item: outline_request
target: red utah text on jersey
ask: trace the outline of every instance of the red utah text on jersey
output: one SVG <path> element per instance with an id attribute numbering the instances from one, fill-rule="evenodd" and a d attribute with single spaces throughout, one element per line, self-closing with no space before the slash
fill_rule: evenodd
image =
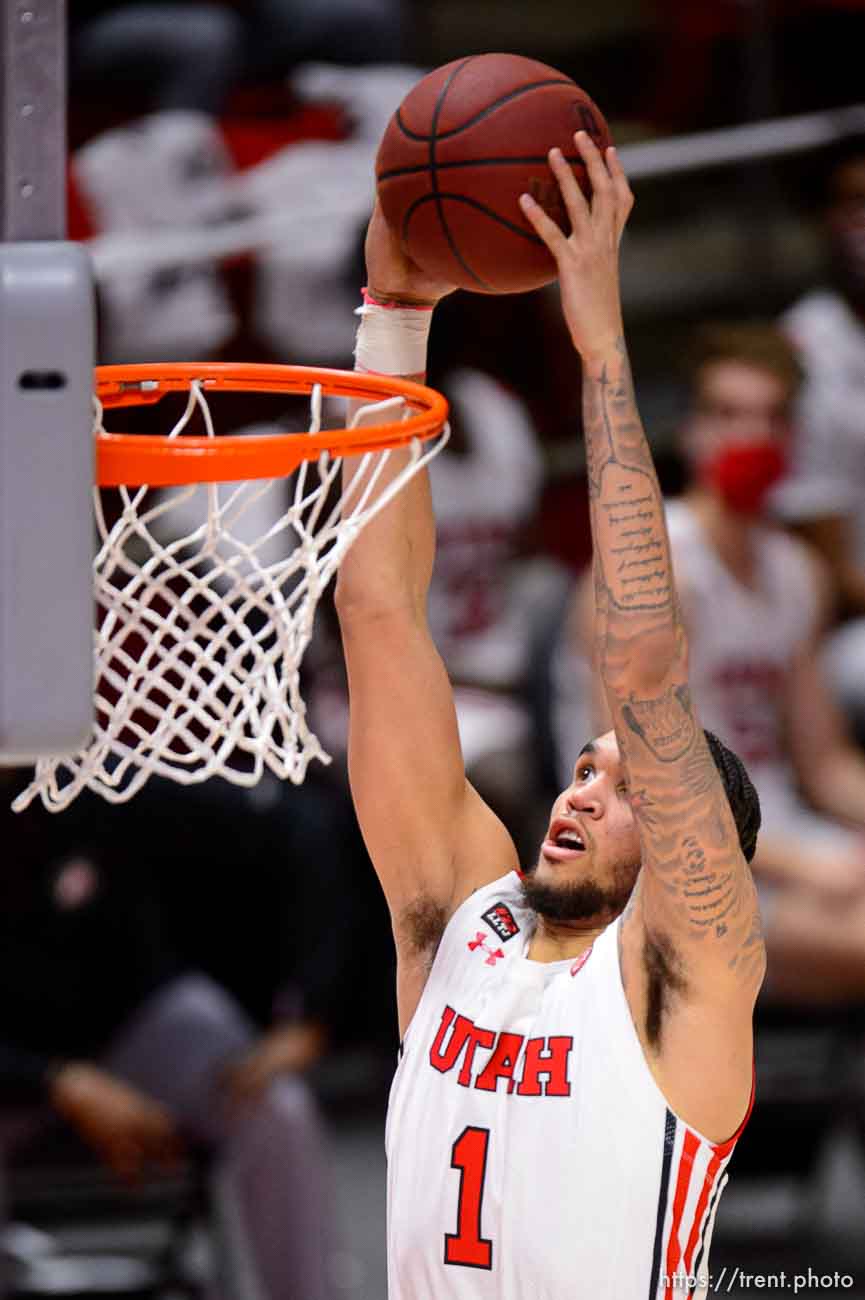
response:
<path id="1" fill-rule="evenodd" d="M 570 1097 L 569 1060 L 573 1045 L 573 1036 L 543 1036 L 527 1038 L 523 1035 L 505 1031 L 498 1032 L 478 1026 L 469 1018 L 446 1006 L 429 1053 L 431 1067 L 445 1075 L 459 1068 L 457 1083 L 463 1087 L 495 1092 L 501 1080 L 505 1080 L 507 1093 L 521 1096 Z M 478 1048 L 488 1055 L 482 1064 L 475 1060 Z"/>

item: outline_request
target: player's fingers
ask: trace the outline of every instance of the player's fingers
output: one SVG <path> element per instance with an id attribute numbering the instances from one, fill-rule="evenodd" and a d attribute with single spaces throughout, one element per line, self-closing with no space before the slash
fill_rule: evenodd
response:
<path id="1" fill-rule="evenodd" d="M 633 197 L 628 179 L 617 150 L 614 145 L 610 145 L 605 152 L 605 161 L 607 170 L 616 192 L 626 194 L 632 198 Z"/>
<path id="2" fill-rule="evenodd" d="M 613 182 L 604 159 L 594 142 L 586 131 L 582 130 L 575 133 L 575 144 L 585 164 L 592 189 L 592 210 L 596 211 L 608 203 L 613 194 Z"/>
<path id="3" fill-rule="evenodd" d="M 577 229 L 587 221 L 589 216 L 589 205 L 576 179 L 572 167 L 565 159 L 561 149 L 554 148 L 549 151 L 548 161 L 559 186 L 572 229 Z"/>
<path id="4" fill-rule="evenodd" d="M 524 193 L 519 198 L 521 209 L 529 222 L 557 261 L 568 248 L 567 238 L 555 221 L 551 219 L 531 195 Z"/>
<path id="5" fill-rule="evenodd" d="M 607 150 L 605 156 L 607 169 L 609 173 L 618 208 L 624 223 L 634 204 L 634 196 L 624 169 L 622 165 L 615 147 L 611 146 Z"/>

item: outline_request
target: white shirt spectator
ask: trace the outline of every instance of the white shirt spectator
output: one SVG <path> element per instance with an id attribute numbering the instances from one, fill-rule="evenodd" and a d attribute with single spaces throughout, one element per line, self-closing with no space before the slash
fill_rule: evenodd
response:
<path id="1" fill-rule="evenodd" d="M 865 326 L 841 296 L 829 289 L 809 292 L 782 317 L 781 324 L 799 350 L 807 375 L 800 398 L 790 474 L 776 491 L 774 505 L 784 519 L 799 522 L 842 514 L 851 519 L 856 558 L 865 567 L 865 367 Z"/>

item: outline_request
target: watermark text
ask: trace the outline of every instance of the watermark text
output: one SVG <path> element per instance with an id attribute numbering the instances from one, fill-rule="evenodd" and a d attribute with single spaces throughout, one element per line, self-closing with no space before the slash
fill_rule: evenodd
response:
<path id="1" fill-rule="evenodd" d="M 751 1290 L 786 1291 L 795 1295 L 811 1290 L 837 1291 L 852 1290 L 855 1278 L 849 1273 L 820 1271 L 809 1268 L 804 1272 L 780 1271 L 769 1273 L 747 1271 L 737 1266 L 725 1266 L 716 1273 L 690 1274 L 680 1271 L 662 1277 L 661 1283 L 665 1292 L 687 1296 L 694 1292 L 706 1291 L 710 1294 L 731 1294 L 735 1291 Z"/>

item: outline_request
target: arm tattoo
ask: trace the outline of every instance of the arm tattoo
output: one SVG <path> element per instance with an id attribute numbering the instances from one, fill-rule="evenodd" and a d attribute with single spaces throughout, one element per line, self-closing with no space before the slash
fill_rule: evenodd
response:
<path id="1" fill-rule="evenodd" d="M 654 701 L 631 700 L 620 705 L 620 713 L 631 734 L 628 743 L 628 769 L 646 778 L 645 763 L 651 764 L 652 792 L 648 807 L 644 789 L 637 788 L 638 798 L 631 797 L 631 806 L 641 831 L 645 869 L 657 888 L 654 895 L 669 898 L 668 927 L 689 940 L 723 942 L 742 955 L 748 943 L 754 948 L 754 962 L 727 963 L 744 979 L 754 971 L 759 954 L 754 933 L 755 900 L 750 875 L 736 850 L 736 833 L 726 798 L 691 707 L 690 695 L 685 685 L 669 688 Z M 685 720 L 674 730 L 667 714 L 678 707 Z"/>
<path id="2" fill-rule="evenodd" d="M 639 700 L 632 695 L 622 709 L 623 717 L 629 729 L 643 741 L 657 759 L 663 762 L 674 762 L 684 757 L 690 749 L 693 739 L 695 723 L 690 701 L 690 692 L 687 685 L 669 688 L 660 698 Z"/>
<path id="3" fill-rule="evenodd" d="M 631 375 L 623 340 L 618 341 L 619 362 L 612 369 L 605 365 L 598 376 L 584 376 L 584 419 L 587 455 L 587 468 L 597 580 L 602 584 L 611 609 L 626 611 L 673 611 L 671 566 L 661 495 L 647 441 L 637 412 Z"/>
<path id="4" fill-rule="evenodd" d="M 729 968 L 734 971 L 742 979 L 751 978 L 761 971 L 764 960 L 764 942 L 761 916 L 758 907 L 753 912 L 751 927 L 745 939 L 729 961 Z"/>

